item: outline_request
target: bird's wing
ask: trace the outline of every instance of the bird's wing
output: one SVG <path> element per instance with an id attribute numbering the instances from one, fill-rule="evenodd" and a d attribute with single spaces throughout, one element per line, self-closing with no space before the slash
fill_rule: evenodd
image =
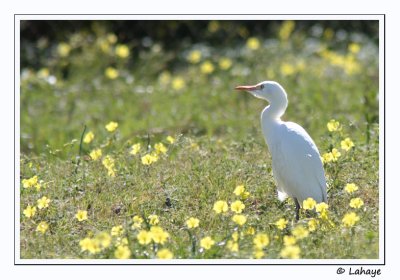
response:
<path id="1" fill-rule="evenodd" d="M 323 167 L 317 147 L 306 131 L 300 126 L 294 123 L 286 122 L 280 125 L 275 138 L 276 140 L 270 149 L 272 157 L 274 176 L 278 184 L 278 188 L 292 197 L 296 197 L 300 203 L 309 197 L 313 198 L 318 202 L 327 201 L 326 188 L 326 182 Z"/>

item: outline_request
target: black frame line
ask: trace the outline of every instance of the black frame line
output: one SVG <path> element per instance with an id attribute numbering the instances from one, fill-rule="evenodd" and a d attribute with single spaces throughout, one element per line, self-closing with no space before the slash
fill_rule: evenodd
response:
<path id="1" fill-rule="evenodd" d="M 53 266 L 74 265 L 82 266 L 123 265 L 131 265 L 136 266 L 138 265 L 180 266 L 184 265 L 189 266 L 198 265 L 209 266 L 221 265 L 226 266 L 238 265 L 261 266 L 305 266 L 360 266 L 364 265 L 381 266 L 386 266 L 386 177 L 386 97 L 385 99 L 386 91 L 386 14 L 14 14 L 14 177 L 16 170 L 16 121 L 16 70 L 16 20 L 16 16 L 46 16 L 50 15 L 57 16 L 251 16 L 315 16 L 383 16 L 383 49 L 379 49 L 379 53 L 383 50 L 383 132 L 384 139 L 383 144 L 383 221 L 383 263 L 48 263 L 16 263 L 16 217 L 16 180 L 14 180 L 14 265 L 30 266 L 35 265 L 49 265 Z M 58 260 L 56 259 L 25 259 L 28 260 Z M 145 20 L 156 20 L 154 19 L 142 19 Z M 55 19 L 47 19 L 50 20 L 57 20 Z M 87 19 L 90 20 L 97 20 L 95 19 Z M 107 20 L 114 20 L 112 19 L 104 19 Z M 238 262 L 240 259 L 236 259 Z"/>

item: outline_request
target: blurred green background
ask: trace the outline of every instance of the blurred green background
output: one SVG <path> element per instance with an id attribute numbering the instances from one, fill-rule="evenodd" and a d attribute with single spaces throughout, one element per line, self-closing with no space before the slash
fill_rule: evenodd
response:
<path id="1" fill-rule="evenodd" d="M 182 133 L 193 136 L 207 135 L 211 137 L 241 141 L 251 137 L 263 143 L 258 116 L 266 103 L 249 95 L 233 91 L 238 84 L 253 84 L 265 80 L 274 80 L 280 83 L 288 92 L 289 106 L 283 119 L 296 122 L 306 128 L 317 143 L 326 130 L 326 122 L 333 118 L 351 127 L 353 139 L 359 142 L 377 141 L 379 72 L 378 67 L 378 21 L 142 21 L 21 21 L 21 154 L 36 155 L 49 152 L 60 157 L 68 157 L 69 150 L 62 148 L 74 139 L 79 139 L 85 125 L 99 136 L 108 134 L 103 127 L 112 120 L 119 123 L 118 137 L 122 139 L 145 138 L 149 133 L 154 139 Z"/>

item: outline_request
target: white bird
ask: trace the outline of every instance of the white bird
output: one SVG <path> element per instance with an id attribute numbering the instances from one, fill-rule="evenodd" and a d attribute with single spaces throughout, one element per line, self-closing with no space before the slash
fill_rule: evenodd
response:
<path id="1" fill-rule="evenodd" d="M 291 122 L 285 122 L 281 120 L 281 116 L 285 113 L 288 103 L 287 95 L 284 89 L 279 83 L 272 81 L 265 81 L 252 86 L 237 86 L 236 90 L 246 91 L 258 98 L 266 100 L 270 103 L 261 113 L 261 121 L 262 131 L 270 153 L 272 157 L 272 166 L 273 174 L 277 187 L 279 200 L 283 200 L 287 195 L 294 199 L 296 206 L 296 220 L 299 220 L 299 211 L 303 201 L 310 197 L 318 203 L 327 201 L 326 182 L 323 167 L 318 149 L 314 142 L 307 132 L 298 124 Z"/>

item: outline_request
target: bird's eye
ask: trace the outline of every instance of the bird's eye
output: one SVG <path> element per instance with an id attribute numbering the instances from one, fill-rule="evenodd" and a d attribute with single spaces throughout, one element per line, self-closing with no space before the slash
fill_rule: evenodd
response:
<path id="1" fill-rule="evenodd" d="M 263 89 L 264 87 L 263 83 L 261 86 L 260 84 L 260 89 Z"/>

